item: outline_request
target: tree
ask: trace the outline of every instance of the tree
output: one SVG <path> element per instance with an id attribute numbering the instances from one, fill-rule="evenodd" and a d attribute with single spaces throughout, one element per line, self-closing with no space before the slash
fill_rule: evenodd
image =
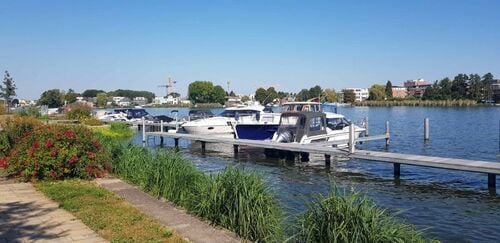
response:
<path id="1" fill-rule="evenodd" d="M 492 100 L 493 96 L 492 88 L 491 84 L 492 85 L 494 81 L 494 78 L 492 74 L 490 73 L 486 73 L 488 74 L 483 75 L 482 80 L 483 92 L 483 96 L 485 100 Z"/>
<path id="2" fill-rule="evenodd" d="M 46 105 L 50 108 L 58 108 L 62 106 L 64 104 L 63 99 L 62 93 L 60 90 L 56 89 L 52 89 L 50 90 L 44 91 L 38 101 L 38 105 Z"/>
<path id="3" fill-rule="evenodd" d="M 5 71 L 4 79 L 3 81 L 3 85 L 0 85 L 0 96 L 4 99 L 6 104 L 7 104 L 7 111 L 11 110 L 10 109 L 10 106 L 11 98 L 16 95 L 16 91 L 15 90 L 17 89 L 13 80 L 8 71 Z"/>
<path id="4" fill-rule="evenodd" d="M 298 93 L 296 95 L 296 100 L 299 101 L 305 101 L 309 99 L 310 98 L 309 94 L 309 90 L 305 89 L 303 89 Z"/>
<path id="5" fill-rule="evenodd" d="M 322 90 L 321 86 L 317 85 L 315 86 L 310 88 L 308 92 L 308 99 L 316 98 L 321 96 L 322 94 Z"/>
<path id="6" fill-rule="evenodd" d="M 346 103 L 354 103 L 356 99 L 356 96 L 354 90 L 348 89 L 350 90 L 345 90 L 345 89 L 341 92 L 343 92 L 343 100 L 344 98 L 343 102 Z"/>
<path id="7" fill-rule="evenodd" d="M 218 85 L 214 87 L 213 88 L 211 92 L 210 99 L 209 103 L 218 103 L 223 104 L 225 103 L 225 99 L 226 93 L 222 86 Z"/>
<path id="8" fill-rule="evenodd" d="M 451 94 L 452 98 L 457 99 L 462 99 L 466 97 L 467 96 L 468 86 L 469 77 L 465 74 L 459 74 L 453 79 L 451 87 Z"/>
<path id="9" fill-rule="evenodd" d="M 437 99 L 439 99 L 448 100 L 452 98 L 452 81 L 447 77 L 446 77 L 439 82 L 439 90 Z"/>
<path id="10" fill-rule="evenodd" d="M 381 85 L 377 84 L 373 84 L 369 89 L 369 100 L 384 100 L 385 96 L 385 87 Z"/>
<path id="11" fill-rule="evenodd" d="M 466 97 L 476 101 L 479 101 L 483 99 L 483 87 L 482 83 L 481 78 L 478 74 L 471 74 L 469 77 L 469 88 L 468 97 Z"/>
<path id="12" fill-rule="evenodd" d="M 392 84 L 390 80 L 388 80 L 385 87 L 385 94 L 387 98 L 392 98 L 393 96 L 392 88 Z"/>
<path id="13" fill-rule="evenodd" d="M 271 102 L 272 102 L 279 97 L 277 92 L 274 87 L 269 87 L 266 91 L 267 93 L 267 97 L 268 95 L 267 99 L 268 103 Z"/>
<path id="14" fill-rule="evenodd" d="M 246 102 L 250 100 L 249 96 L 245 95 L 241 97 L 241 102 Z"/>
<path id="15" fill-rule="evenodd" d="M 105 93 L 98 93 L 96 96 L 96 105 L 99 107 L 105 107 L 107 103 L 107 94 Z"/>
<path id="16" fill-rule="evenodd" d="M 324 90 L 322 95 L 323 97 L 323 101 L 331 103 L 337 102 L 338 100 L 337 94 L 335 90 L 336 89 L 328 89 L 328 88 Z"/>
<path id="17" fill-rule="evenodd" d="M 263 88 L 258 88 L 255 92 L 255 100 L 262 104 L 264 104 L 265 101 L 266 103 L 267 97 L 267 90 Z"/>
<path id="18" fill-rule="evenodd" d="M 197 81 L 190 83 L 188 89 L 188 96 L 191 101 L 196 104 L 197 103 L 209 103 L 210 101 L 211 90 L 213 89 L 213 85 L 212 82 L 208 81 Z"/>
<path id="19" fill-rule="evenodd" d="M 69 89 L 65 94 L 64 96 L 64 100 L 69 104 L 74 103 L 77 101 L 77 96 L 78 98 L 79 94 L 75 93 L 73 89 Z"/>
<path id="20" fill-rule="evenodd" d="M 89 90 L 85 90 L 82 94 L 83 97 L 95 97 L 98 96 L 96 95 L 100 93 L 104 93 L 106 92 L 102 90 L 92 89 L 87 89 Z"/>

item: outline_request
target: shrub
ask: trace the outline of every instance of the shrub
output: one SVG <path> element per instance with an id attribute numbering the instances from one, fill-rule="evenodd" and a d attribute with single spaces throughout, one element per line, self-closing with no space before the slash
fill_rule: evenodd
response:
<path id="1" fill-rule="evenodd" d="M 117 139 L 125 139 L 130 138 L 134 135 L 134 131 L 130 128 L 128 124 L 122 123 L 110 123 L 112 124 L 108 127 L 103 127 L 95 128 L 94 131 L 96 134 L 100 134 L 102 136 Z"/>
<path id="2" fill-rule="evenodd" d="M 108 164 L 110 160 L 109 152 L 104 150 L 99 141 L 95 139 L 91 131 L 82 126 L 47 125 L 36 127 L 31 133 L 25 133 L 18 143 L 17 142 L 13 148 L 5 159 L 5 164 L 8 174 L 25 180 L 79 178 L 86 179 L 98 177 L 102 177 L 109 168 Z"/>
<path id="3" fill-rule="evenodd" d="M 416 230 L 410 225 L 396 222 L 393 216 L 387 213 L 382 209 L 377 207 L 369 200 L 366 197 L 354 192 L 348 193 L 342 193 L 334 185 L 332 190 L 328 196 L 317 196 L 315 200 L 308 205 L 308 209 L 300 217 L 298 225 L 298 233 L 297 241 L 302 242 L 424 242 L 420 232 Z"/>
<path id="4" fill-rule="evenodd" d="M 85 118 L 81 120 L 81 123 L 88 126 L 100 126 L 104 124 L 103 122 L 93 117 L 88 117 L 90 118 Z"/>
<path id="5" fill-rule="evenodd" d="M 1 131 L 0 134 L 0 157 L 4 157 L 7 156 L 11 148 L 11 144 L 8 137 L 7 133 L 3 131 Z"/>
<path id="6" fill-rule="evenodd" d="M 29 116 L 24 117 L 16 115 L 8 118 L 3 121 L 1 125 L 9 140 L 11 146 L 12 146 L 23 137 L 26 136 L 36 128 L 42 124 L 40 121 L 33 117 Z"/>
<path id="7" fill-rule="evenodd" d="M 235 232 L 246 239 L 253 241 L 275 242 L 282 241 L 283 231 L 282 225 L 283 215 L 279 204 L 269 191 L 261 176 L 255 173 L 251 173 L 232 168 L 228 168 L 212 179 L 211 183 L 205 183 L 198 202 L 195 207 L 195 212 L 199 215 L 209 220 L 213 223 L 224 227 Z"/>
<path id="8" fill-rule="evenodd" d="M 42 115 L 41 114 L 38 107 L 34 106 L 30 106 L 25 108 L 20 109 L 17 113 L 19 116 L 30 116 L 38 118 Z"/>
<path id="9" fill-rule="evenodd" d="M 76 108 L 72 109 L 66 113 L 66 118 L 68 119 L 81 120 L 86 119 L 91 117 L 91 115 L 90 108 L 82 107 L 80 108 Z"/>

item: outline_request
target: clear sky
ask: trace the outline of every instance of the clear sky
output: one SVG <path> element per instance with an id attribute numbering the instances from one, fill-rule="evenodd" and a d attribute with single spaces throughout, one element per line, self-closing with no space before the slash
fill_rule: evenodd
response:
<path id="1" fill-rule="evenodd" d="M 500 1 L 492 0 L 362 1 L 229 0 L 179 1 L 139 1 L 83 0 L 46 1 L 0 0 L 0 70 L 9 70 L 18 88 L 18 96 L 22 98 L 38 98 L 42 91 L 54 88 L 81 91 L 92 88 L 110 90 L 121 88 L 153 91 L 158 95 L 164 95 L 164 89 L 156 87 L 169 75 L 178 80 L 177 89 L 184 96 L 187 91 L 187 85 L 194 80 L 210 80 L 226 88 L 228 79 L 236 93 L 253 93 L 258 86 L 276 85 L 278 90 L 297 92 L 317 84 L 324 88 L 365 87 L 390 80 L 397 85 L 408 79 L 424 78 L 431 81 L 463 72 L 483 74 L 489 72 L 500 78 Z"/>

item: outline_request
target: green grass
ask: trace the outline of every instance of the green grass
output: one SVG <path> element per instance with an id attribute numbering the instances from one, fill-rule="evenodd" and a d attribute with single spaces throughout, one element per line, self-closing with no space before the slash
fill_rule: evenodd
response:
<path id="1" fill-rule="evenodd" d="M 278 241 L 282 236 L 282 229 L 281 210 L 273 196 L 268 190 L 261 177 L 251 173 L 244 172 L 234 169 L 228 169 L 213 177 L 209 177 L 198 170 L 188 161 L 175 151 L 167 150 L 159 150 L 153 151 L 137 146 L 127 146 L 123 151 L 120 158 L 114 162 L 113 167 L 114 173 L 154 195 L 163 197 L 197 215 L 209 220 L 214 224 L 222 226 L 233 231 L 243 238 L 254 241 Z"/>
<path id="2" fill-rule="evenodd" d="M 116 196 L 110 192 L 98 186 L 92 182 L 79 180 L 65 180 L 67 181 L 49 182 L 40 182 L 35 184 L 35 187 L 53 200 L 59 203 L 60 207 L 70 212 L 106 240 L 113 242 L 184 242 L 183 238 L 170 230 L 162 226 Z"/>
<path id="3" fill-rule="evenodd" d="M 110 126 L 102 127 L 96 127 L 92 128 L 94 132 L 95 133 L 99 135 L 111 138 L 118 139 L 126 139 L 130 138 L 134 135 L 134 131 L 127 125 L 129 124 L 119 123 L 111 123 Z"/>
<path id="4" fill-rule="evenodd" d="M 449 107 L 456 106 L 463 107 L 483 105 L 485 104 L 479 104 L 475 101 L 471 100 L 428 100 L 408 99 L 405 100 L 385 100 L 381 101 L 367 100 L 361 102 L 357 102 L 353 105 L 360 106 L 427 106 L 432 107 L 436 106 L 441 107 Z"/>
<path id="5" fill-rule="evenodd" d="M 378 207 L 363 195 L 353 192 L 347 193 L 339 191 L 334 184 L 330 194 L 326 196 L 319 195 L 308 205 L 308 209 L 300 216 L 297 225 L 297 242 L 304 242 L 402 242 L 426 242 L 421 232 L 416 230 L 412 225 L 399 222 L 395 220 L 394 215 L 389 214 L 385 210 Z"/>

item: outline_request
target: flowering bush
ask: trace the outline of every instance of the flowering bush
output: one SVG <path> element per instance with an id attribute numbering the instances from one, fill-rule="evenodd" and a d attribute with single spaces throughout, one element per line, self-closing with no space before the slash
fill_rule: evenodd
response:
<path id="1" fill-rule="evenodd" d="M 17 115 L 10 117 L 1 122 L 1 126 L 3 130 L 7 136 L 11 146 L 14 144 L 27 134 L 33 131 L 36 127 L 41 125 L 42 123 L 34 117 L 30 116 L 20 116 Z"/>
<path id="2" fill-rule="evenodd" d="M 65 107 L 66 118 L 69 119 L 82 120 L 91 117 L 91 109 L 89 106 L 82 104 L 75 103 L 69 105 Z"/>
<path id="3" fill-rule="evenodd" d="M 98 140 L 95 138 L 90 130 L 82 126 L 47 125 L 36 127 L 33 131 L 24 135 L 15 145 L 11 150 L 8 156 L 0 159 L 0 165 L 7 169 L 8 174 L 12 176 L 19 177 L 25 180 L 50 179 L 79 178 L 86 179 L 104 176 L 109 169 L 108 164 L 110 160 L 109 152 L 105 151 Z"/>

